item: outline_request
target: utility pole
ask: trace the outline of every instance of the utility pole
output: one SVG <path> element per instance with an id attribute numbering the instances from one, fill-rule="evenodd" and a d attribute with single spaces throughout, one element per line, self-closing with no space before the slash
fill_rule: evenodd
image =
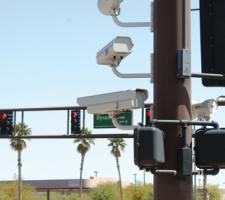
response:
<path id="1" fill-rule="evenodd" d="M 154 7 L 154 118 L 159 119 L 184 119 L 191 120 L 191 82 L 190 78 L 182 79 L 177 79 L 177 57 L 178 49 L 189 48 L 190 50 L 190 0 L 156 0 Z M 192 176 L 154 175 L 154 192 L 155 200 L 192 200 Z M 177 170 L 177 151 L 181 129 L 179 126 L 171 125 L 160 125 L 160 128 L 166 133 L 165 138 L 165 150 L 166 162 L 162 168 L 164 169 Z M 187 128 L 188 144 L 191 145 L 191 129 Z M 185 13 L 182 12 L 182 8 L 185 8 Z"/>
<path id="2" fill-rule="evenodd" d="M 143 173 L 143 184 L 146 185 L 146 173 L 144 168 Z"/>
<path id="3" fill-rule="evenodd" d="M 199 183 L 199 188 L 201 185 L 201 179 L 198 179 Z"/>
<path id="4" fill-rule="evenodd" d="M 137 174 L 133 174 L 134 176 L 134 184 L 136 190 L 137 183 L 137 179 L 136 178 Z"/>
<path id="5" fill-rule="evenodd" d="M 98 171 L 94 171 L 95 175 L 96 178 L 98 175 Z"/>
<path id="6" fill-rule="evenodd" d="M 209 197 L 207 185 L 207 175 L 204 174 L 203 177 L 203 186 L 204 196 L 204 200 L 209 200 Z"/>

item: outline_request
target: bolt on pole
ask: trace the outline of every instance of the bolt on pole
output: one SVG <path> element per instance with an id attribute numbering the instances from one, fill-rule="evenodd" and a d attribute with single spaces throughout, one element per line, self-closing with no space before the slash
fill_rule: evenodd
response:
<path id="1" fill-rule="evenodd" d="M 177 73 L 177 53 L 179 49 L 190 48 L 190 0 L 156 0 L 154 7 L 154 119 L 183 120 L 191 120 L 191 82 L 190 78 L 182 79 L 178 79 L 176 75 Z M 192 200 L 192 176 L 174 176 L 154 175 L 154 192 L 155 200 Z M 162 168 L 165 169 L 177 170 L 177 151 L 181 129 L 179 126 L 169 125 L 161 125 L 158 127 L 166 133 L 165 146 L 166 162 Z M 187 144 L 191 147 L 191 130 L 189 127 L 187 131 L 188 139 Z M 185 13 L 181 12 L 185 9 Z"/>

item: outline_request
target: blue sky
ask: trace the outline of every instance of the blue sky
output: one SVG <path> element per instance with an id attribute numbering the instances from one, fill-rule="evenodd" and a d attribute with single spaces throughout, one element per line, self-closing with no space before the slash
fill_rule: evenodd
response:
<path id="1" fill-rule="evenodd" d="M 104 16 L 97 10 L 97 1 L 47 0 L 10 0 L 6 1 L 0 0 L 0 61 L 2 92 L 0 108 L 25 107 L 68 106 L 76 105 L 77 97 L 136 88 L 145 88 L 149 90 L 149 97 L 148 102 L 152 102 L 153 94 L 152 84 L 146 79 L 119 79 L 112 74 L 110 68 L 96 65 L 96 53 L 107 43 L 117 36 L 128 36 L 132 38 L 134 44 L 133 53 L 121 63 L 119 70 L 126 73 L 139 72 L 149 73 L 150 67 L 150 55 L 153 51 L 153 35 L 148 28 L 125 29 L 117 26 L 113 23 L 110 17 Z M 23 179 L 52 179 L 79 178 L 80 157 L 72 140 L 36 140 L 28 142 L 28 147 L 23 153 Z M 84 177 L 94 176 L 94 171 L 99 171 L 99 176 L 110 177 L 117 177 L 116 165 L 105 140 L 98 140 L 88 155 L 85 164 Z M 61 112 L 45 112 L 41 113 L 31 113 L 25 114 L 25 121 L 32 129 L 33 134 L 38 133 L 64 133 L 66 125 L 65 117 L 67 113 Z M 123 2 L 120 18 L 123 21 L 150 21 L 150 1 L 145 0 L 133 1 L 127 0 Z M 12 179 L 17 170 L 16 153 L 11 150 L 8 141 L 0 140 L 0 157 L 1 161 L 0 170 L 0 180 Z M 128 145 L 121 159 L 122 178 L 133 181 L 133 174 L 138 173 L 137 179 L 142 180 L 143 174 L 133 163 L 133 149 L 132 142 L 128 140 Z M 200 72 L 199 24 L 198 11 L 192 14 L 192 67 L 194 72 Z M 192 86 L 192 98 L 199 101 L 211 98 L 216 98 L 224 93 L 224 88 L 206 88 L 201 85 L 200 79 L 193 79 Z M 220 108 L 212 119 L 219 121 L 224 127 L 223 116 L 224 109 Z M 106 129 L 102 130 L 94 130 L 93 133 L 105 133 L 122 132 L 115 129 Z M 215 183 L 223 183 L 221 172 L 218 177 L 209 179 Z M 92 116 L 87 116 L 87 124 L 89 128 L 93 129 Z M 140 121 L 140 112 L 135 112 L 134 123 Z M 192 7 L 198 8 L 197 1 L 193 0 Z M 152 181 L 152 175 L 147 175 L 148 181 Z"/>

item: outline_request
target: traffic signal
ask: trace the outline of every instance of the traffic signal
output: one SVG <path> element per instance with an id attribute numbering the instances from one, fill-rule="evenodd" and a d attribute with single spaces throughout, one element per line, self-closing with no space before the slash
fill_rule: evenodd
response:
<path id="1" fill-rule="evenodd" d="M 0 114 L 0 134 L 3 135 L 12 135 L 13 131 L 13 112 L 11 111 L 1 111 Z"/>
<path id="2" fill-rule="evenodd" d="M 198 168 L 207 169 L 221 168 L 225 168 L 225 129 L 201 129 L 196 132 L 195 137 L 195 148 L 196 160 L 196 164 Z"/>
<path id="3" fill-rule="evenodd" d="M 165 162 L 164 141 L 164 132 L 157 128 L 153 127 L 140 127 L 138 126 L 134 131 L 134 161 L 135 163 L 141 170 L 144 169 L 148 171 L 155 168 L 161 164 Z"/>
<path id="4" fill-rule="evenodd" d="M 224 20 L 225 18 L 225 0 L 200 0 L 200 16 L 201 48 L 201 52 L 202 72 L 204 73 L 221 74 L 225 74 L 225 24 Z M 225 86 L 225 80 L 214 79 L 210 79 L 202 78 L 202 82 L 204 86 Z"/>
<path id="5" fill-rule="evenodd" d="M 152 115 L 152 113 L 151 108 L 146 108 L 145 111 L 145 124 L 146 126 L 150 126 L 150 122 Z"/>
<path id="6" fill-rule="evenodd" d="M 81 133 L 80 126 L 80 110 L 72 110 L 71 113 L 71 134 L 79 134 Z"/>

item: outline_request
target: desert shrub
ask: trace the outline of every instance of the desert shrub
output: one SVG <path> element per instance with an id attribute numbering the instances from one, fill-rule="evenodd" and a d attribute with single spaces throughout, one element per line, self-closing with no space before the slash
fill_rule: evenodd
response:
<path id="1" fill-rule="evenodd" d="M 136 187 L 132 185 L 125 188 L 124 193 L 125 198 L 123 199 L 128 200 L 153 200 L 153 187 L 152 185 L 138 186 L 136 186 Z"/>
<path id="2" fill-rule="evenodd" d="M 13 183 L 0 184 L 0 200 L 17 200 L 18 198 L 18 186 L 17 182 L 13 182 Z M 35 196 L 35 192 L 34 188 L 31 187 L 26 185 L 23 185 L 23 200 L 37 200 L 37 198 Z"/>
<path id="3" fill-rule="evenodd" d="M 217 185 L 209 185 L 207 186 L 208 190 L 209 199 L 212 200 L 218 200 L 222 199 L 222 195 L 221 191 Z M 197 190 L 197 200 L 204 200 L 204 196 L 202 187 L 198 187 Z"/>
<path id="4" fill-rule="evenodd" d="M 91 200 L 119 200 L 120 198 L 119 194 L 119 189 L 117 185 L 115 184 L 104 184 L 100 185 L 95 188 L 90 192 L 90 196 Z"/>

